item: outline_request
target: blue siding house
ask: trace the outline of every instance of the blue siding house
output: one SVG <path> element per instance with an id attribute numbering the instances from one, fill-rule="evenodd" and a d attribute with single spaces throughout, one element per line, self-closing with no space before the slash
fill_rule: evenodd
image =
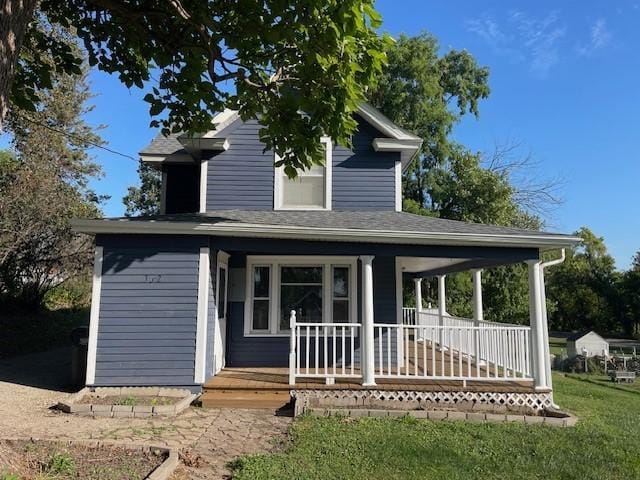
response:
<path id="1" fill-rule="evenodd" d="M 333 144 L 330 138 L 322 138 L 326 153 L 325 164 L 300 173 L 293 181 L 274 165 L 275 155 L 259 141 L 259 121 L 242 121 L 235 111 L 225 111 L 213 119 L 215 128 L 198 136 L 158 136 L 140 154 L 142 159 L 162 172 L 161 215 L 151 217 L 80 220 L 73 225 L 77 231 L 94 234 L 96 243 L 87 374 L 87 386 L 179 386 L 199 391 L 215 384 L 217 378 L 269 375 L 268 385 L 280 384 L 295 395 L 313 391 L 344 395 L 365 391 L 377 398 L 396 398 L 410 386 L 410 397 L 429 400 L 434 394 L 454 402 L 463 394 L 472 401 L 481 401 L 490 395 L 540 408 L 553 404 L 549 358 L 542 252 L 573 245 L 578 239 L 566 235 L 452 221 L 402 212 L 402 174 L 420 148 L 421 139 L 395 125 L 369 105 L 363 104 L 356 114 L 358 129 L 349 148 Z M 495 323 L 483 317 L 481 269 L 519 262 L 528 263 L 530 294 L 530 325 Z M 446 275 L 462 271 L 473 271 L 473 319 L 449 315 L 446 310 Z M 438 277 L 438 306 L 422 304 L 423 278 Z M 415 287 L 416 305 L 402 305 L 403 284 Z"/>

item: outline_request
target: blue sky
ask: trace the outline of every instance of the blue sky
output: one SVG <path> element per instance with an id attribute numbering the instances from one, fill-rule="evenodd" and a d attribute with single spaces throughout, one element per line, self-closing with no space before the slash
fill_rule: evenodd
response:
<path id="1" fill-rule="evenodd" d="M 550 230 L 572 232 L 584 224 L 604 237 L 620 268 L 627 268 L 634 252 L 640 249 L 640 141 L 638 116 L 640 111 L 640 55 L 636 52 L 640 41 L 640 1 L 471 1 L 379 0 L 377 5 L 384 18 L 384 30 L 394 35 L 404 32 L 410 35 L 428 30 L 438 38 L 443 52 L 452 49 L 467 49 L 482 64 L 490 67 L 491 96 L 481 104 L 480 119 L 465 119 L 454 131 L 455 139 L 474 150 L 491 152 L 496 143 L 516 141 L 539 162 L 537 173 L 546 178 L 561 178 L 565 181 L 560 192 L 564 202 L 546 218 Z M 108 125 L 103 133 L 109 147 L 134 157 L 153 137 L 142 91 L 125 89 L 114 77 L 95 72 L 91 75 L 92 87 L 99 96 L 94 99 L 95 109 L 87 118 L 91 123 Z M 93 185 L 98 191 L 112 197 L 103 207 L 107 216 L 122 215 L 122 199 L 127 186 L 137 182 L 135 161 L 97 150 L 95 155 L 104 168 L 105 177 Z"/>

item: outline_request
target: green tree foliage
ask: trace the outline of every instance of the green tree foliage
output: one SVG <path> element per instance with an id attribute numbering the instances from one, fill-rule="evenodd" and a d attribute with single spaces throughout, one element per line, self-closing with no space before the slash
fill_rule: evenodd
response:
<path id="1" fill-rule="evenodd" d="M 490 91 L 488 83 L 489 69 L 478 65 L 473 57 L 467 51 L 451 51 L 440 57 L 438 41 L 431 34 L 424 33 L 415 37 L 401 35 L 393 46 L 387 50 L 388 65 L 376 86 L 369 95 L 369 101 L 398 124 L 420 136 L 424 140 L 419 159 L 413 162 L 405 176 L 403 189 L 406 198 L 412 199 L 421 207 L 430 207 L 430 177 L 434 167 L 444 165 L 454 148 L 449 137 L 454 126 L 465 114 L 479 115 L 479 101 L 488 97 Z"/>
<path id="2" fill-rule="evenodd" d="M 619 286 L 621 298 L 620 302 L 622 309 L 623 326 L 626 333 L 631 335 L 640 336 L 640 251 L 638 251 L 632 261 L 631 268 L 622 275 Z"/>
<path id="3" fill-rule="evenodd" d="M 397 124 L 423 137 L 423 146 L 419 156 L 404 175 L 403 190 L 404 195 L 403 210 L 413 213 L 456 220 L 531 228 L 540 228 L 540 222 L 536 217 L 526 212 L 517 202 L 517 189 L 511 182 L 508 168 L 496 169 L 485 168 L 482 154 L 472 152 L 450 139 L 451 131 L 464 115 L 479 116 L 479 102 L 489 96 L 488 68 L 478 65 L 472 55 L 465 51 L 452 51 L 440 56 L 437 39 L 425 33 L 415 37 L 401 36 L 393 47 L 388 50 L 389 65 L 370 98 L 371 102 Z M 528 319 L 528 296 L 526 269 L 522 264 L 485 270 L 483 282 L 486 317 L 494 320 L 523 323 Z M 448 311 L 455 315 L 471 315 L 471 275 L 467 272 L 451 275 L 447 277 Z M 437 284 L 431 279 L 424 300 L 435 305 L 437 298 Z"/>
<path id="4" fill-rule="evenodd" d="M 3 152 L 0 156 L 0 296 L 19 300 L 32 307 L 37 307 L 48 290 L 86 271 L 91 262 L 92 239 L 74 234 L 70 229 L 70 219 L 99 216 L 98 198 L 88 185 L 90 179 L 100 174 L 100 170 L 87 153 L 88 146 L 103 143 L 96 131 L 84 122 L 83 117 L 88 110 L 87 101 L 91 98 L 84 69 L 80 75 L 59 74 L 53 77 L 51 87 L 39 92 L 39 108 L 36 112 L 13 109 L 7 121 L 8 130 L 12 137 L 13 152 Z M 72 38 L 59 31 L 56 35 L 72 44 Z"/>
<path id="5" fill-rule="evenodd" d="M 584 227 L 574 233 L 584 239 L 577 247 L 568 250 L 566 262 L 550 270 L 546 276 L 548 297 L 553 303 L 552 308 L 554 312 L 550 319 L 550 328 L 565 330 L 573 330 L 591 328 L 604 332 L 615 332 L 621 330 L 619 302 L 620 297 L 618 287 L 619 275 L 616 271 L 614 261 L 607 251 L 603 238 L 596 236 L 589 228 Z"/>
<path id="6" fill-rule="evenodd" d="M 125 216 L 143 216 L 156 215 L 160 213 L 160 202 L 162 177 L 160 172 L 144 162 L 140 162 L 138 169 L 138 173 L 140 180 L 140 186 L 129 186 L 127 193 L 123 198 L 123 202 L 125 206 Z"/>
<path id="7" fill-rule="evenodd" d="M 91 65 L 105 72 L 116 74 L 124 85 L 147 89 L 145 100 L 150 104 L 151 126 L 160 126 L 165 133 L 181 131 L 201 132 L 210 130 L 212 116 L 227 107 L 238 109 L 243 119 L 260 116 L 263 127 L 260 132 L 264 143 L 279 154 L 288 174 L 295 175 L 296 169 L 323 162 L 323 151 L 318 141 L 321 135 L 330 135 L 337 143 L 348 144 L 356 126 L 352 114 L 380 73 L 386 61 L 385 50 L 391 39 L 376 33 L 382 22 L 371 0 L 271 0 L 263 2 L 228 2 L 196 0 L 167 1 L 155 0 L 67 0 L 41 0 L 36 14 L 47 20 L 43 24 L 57 24 L 73 30 L 84 45 Z M 39 102 L 38 90 L 49 88 L 54 74 L 79 72 L 80 59 L 76 52 L 37 27 L 38 23 L 27 23 L 14 17 L 11 8 L 4 11 L 7 21 L 0 23 L 0 52 L 9 50 L 9 37 L 4 26 L 9 25 L 25 39 L 19 60 L 0 63 L 0 80 L 14 75 L 16 81 L 11 84 L 14 104 L 35 109 Z M 55 60 L 52 66 L 42 62 L 43 53 Z"/>

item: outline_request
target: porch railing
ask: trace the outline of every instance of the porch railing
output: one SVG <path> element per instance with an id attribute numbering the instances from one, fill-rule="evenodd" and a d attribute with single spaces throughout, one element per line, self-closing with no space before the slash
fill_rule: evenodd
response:
<path id="1" fill-rule="evenodd" d="M 290 340 L 289 369 L 289 384 L 295 384 L 296 378 L 304 377 L 332 379 L 337 378 L 357 378 L 361 377 L 359 365 L 359 344 L 361 325 L 356 323 L 319 323 L 297 322 L 295 312 L 292 310 L 290 318 L 291 335 Z"/>
<path id="2" fill-rule="evenodd" d="M 416 323 L 416 310 L 415 308 L 407 307 L 403 307 L 402 310 L 403 325 L 415 325 Z"/>
<path id="3" fill-rule="evenodd" d="M 395 324 L 374 323 L 374 376 L 379 379 L 472 380 L 532 380 L 531 327 L 473 320 L 445 315 L 441 317 L 429 311 L 420 313 L 415 320 L 417 324 L 404 324 Z M 355 323 L 319 323 L 297 322 L 293 311 L 290 318 L 291 329 L 289 363 L 289 380 L 292 385 L 301 377 L 324 378 L 329 384 L 336 378 L 362 378 L 361 361 L 365 357 L 362 353 L 362 325 Z"/>
<path id="4" fill-rule="evenodd" d="M 413 326 L 393 324 L 373 324 L 376 331 L 375 345 L 376 351 L 375 374 L 377 378 L 412 378 L 441 380 L 531 380 L 531 341 L 530 328 L 521 326 Z M 388 353 L 395 338 L 398 355 L 396 359 Z"/>

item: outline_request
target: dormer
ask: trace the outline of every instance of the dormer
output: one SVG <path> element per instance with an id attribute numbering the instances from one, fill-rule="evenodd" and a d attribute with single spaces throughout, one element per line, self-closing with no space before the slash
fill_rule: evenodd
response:
<path id="1" fill-rule="evenodd" d="M 275 167 L 276 157 L 274 152 L 266 150 L 259 138 L 260 123 L 256 120 L 242 121 L 234 111 L 227 110 L 214 118 L 215 129 L 196 136 L 174 135 L 167 137 L 159 136 L 140 153 L 143 161 L 156 165 L 163 173 L 162 212 L 167 214 L 229 210 L 363 210 L 400 211 L 402 207 L 401 174 L 420 147 L 421 139 L 397 126 L 373 107 L 363 103 L 355 115 L 358 125 L 357 132 L 353 135 L 351 148 L 334 145 L 330 138 L 321 138 L 326 154 L 324 166 L 315 166 L 303 172 L 294 180 L 288 179 L 282 168 Z"/>

